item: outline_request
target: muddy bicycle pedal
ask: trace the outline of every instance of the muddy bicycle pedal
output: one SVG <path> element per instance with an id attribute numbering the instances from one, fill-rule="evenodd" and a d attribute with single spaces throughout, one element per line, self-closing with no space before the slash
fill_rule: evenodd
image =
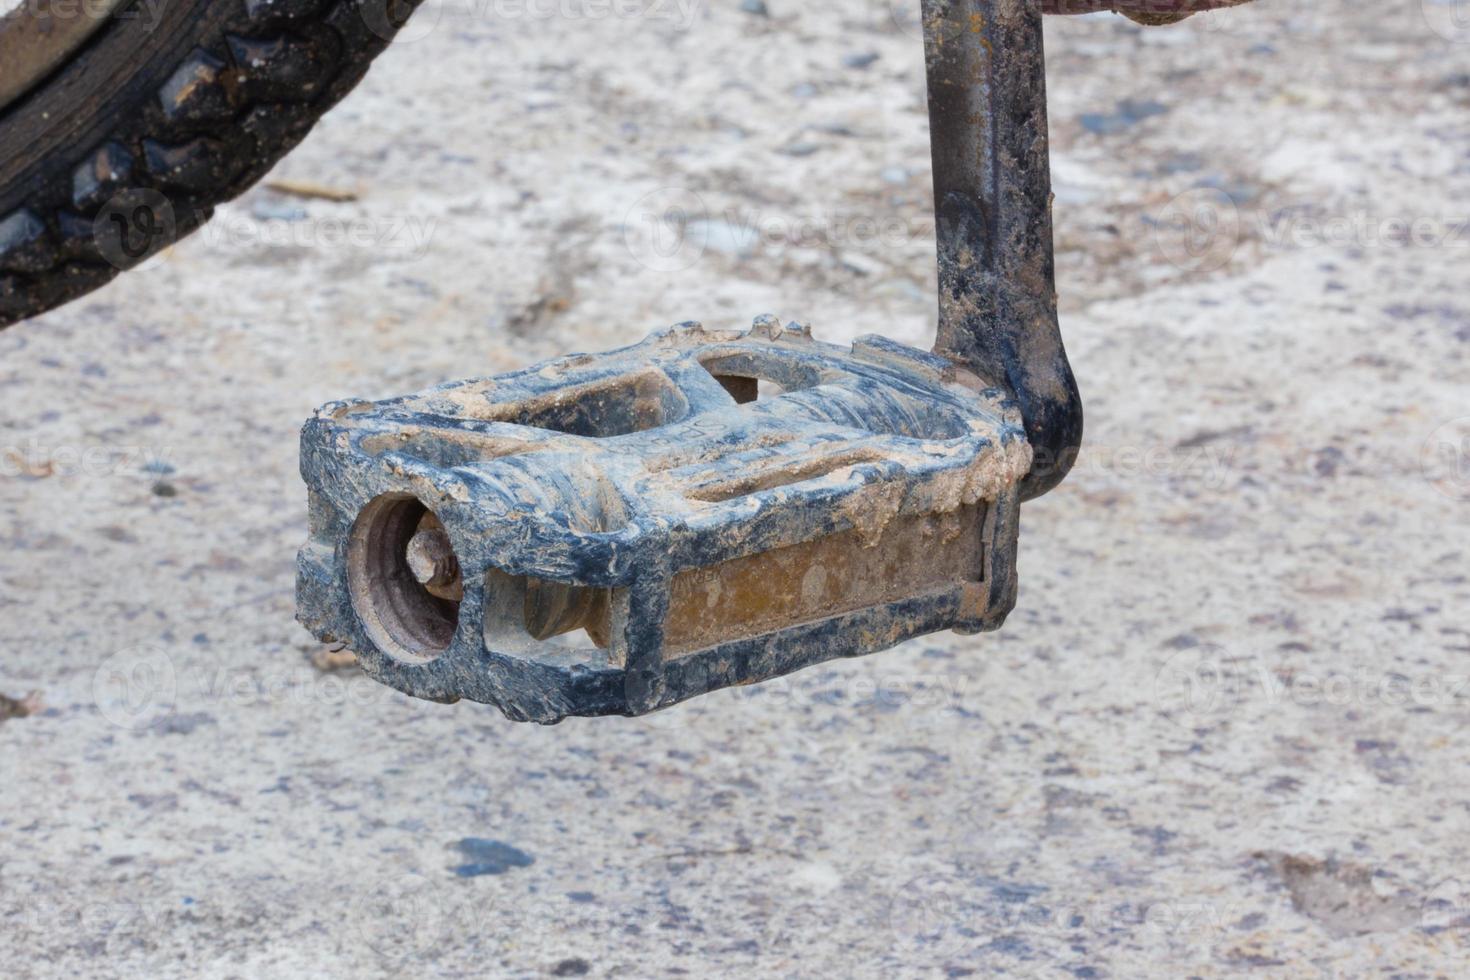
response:
<path id="1" fill-rule="evenodd" d="M 1051 490 L 1069 470 L 1081 437 L 1081 405 L 1056 323 L 1040 14 L 1025 0 L 935 0 L 924 4 L 939 260 L 939 330 L 934 353 L 868 335 L 847 347 L 821 342 L 805 326 L 764 316 L 745 332 L 682 323 L 618 351 L 568 356 L 497 377 L 453 382 L 398 399 L 331 402 L 302 428 L 301 466 L 309 491 L 309 538 L 298 557 L 298 618 L 320 639 L 345 643 L 372 677 L 416 697 L 493 703 L 512 719 L 551 723 L 572 715 L 643 714 L 717 688 L 756 682 L 830 659 L 868 654 L 933 631 L 998 629 L 1016 601 L 1016 552 L 1021 502 Z"/>
<path id="2" fill-rule="evenodd" d="M 490 701 L 518 720 L 552 721 L 569 714 L 637 714 L 720 687 L 768 678 L 828 658 L 867 653 L 936 629 L 977 631 L 998 626 L 1014 602 L 1018 485 L 1032 461 L 1018 409 L 1006 394 L 941 358 L 870 336 L 846 348 L 818 342 L 805 327 L 765 317 L 746 333 L 680 325 L 621 351 L 564 358 L 491 379 L 452 383 L 404 399 L 326 405 L 303 431 L 302 466 L 312 487 L 311 542 L 300 554 L 302 618 L 322 637 L 346 641 L 372 675 L 417 697 Z"/>

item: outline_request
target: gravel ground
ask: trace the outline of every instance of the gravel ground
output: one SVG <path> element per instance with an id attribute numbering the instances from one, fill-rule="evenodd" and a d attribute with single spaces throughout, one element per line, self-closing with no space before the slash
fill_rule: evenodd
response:
<path id="1" fill-rule="evenodd" d="M 1071 479 L 1023 514 L 1020 603 L 1003 631 L 978 638 L 941 636 L 633 719 L 514 726 L 485 705 L 415 703 L 333 662 L 293 620 L 293 560 L 306 526 L 295 434 L 315 405 L 340 396 L 384 397 L 577 349 L 606 349 L 683 318 L 729 327 L 766 312 L 808 320 L 827 341 L 875 331 L 917 345 L 930 340 L 934 268 L 920 46 L 907 7 L 836 0 L 585 5 L 430 0 L 405 37 L 273 177 L 357 191 L 341 203 L 257 188 L 192 239 L 85 301 L 0 333 L 0 626 L 0 909 L 0 971 L 17 976 L 281 977 L 302 976 L 1465 976 L 1470 970 L 1470 621 L 1470 295 L 1470 27 L 1452 2 L 1271 1 L 1150 31 L 1108 15 L 1049 23 L 1059 277 L 1066 335 L 1088 408 L 1088 447 Z"/>

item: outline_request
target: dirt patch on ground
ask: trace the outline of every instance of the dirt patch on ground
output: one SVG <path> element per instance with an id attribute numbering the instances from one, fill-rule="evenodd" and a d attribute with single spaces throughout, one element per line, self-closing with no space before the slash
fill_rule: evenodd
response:
<path id="1" fill-rule="evenodd" d="M 1290 892 L 1293 905 L 1298 911 L 1317 922 L 1333 937 L 1338 938 L 1399 930 L 1415 924 L 1420 919 L 1420 903 L 1411 895 L 1395 890 L 1389 892 L 1390 878 L 1364 866 L 1331 858 L 1323 860 L 1289 854 L 1260 852 L 1253 856 L 1268 865 Z"/>

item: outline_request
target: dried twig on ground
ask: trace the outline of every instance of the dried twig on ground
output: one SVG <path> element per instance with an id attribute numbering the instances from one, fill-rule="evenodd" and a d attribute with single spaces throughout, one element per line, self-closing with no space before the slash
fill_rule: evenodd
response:
<path id="1" fill-rule="evenodd" d="M 325 200 L 335 202 L 349 202 L 358 200 L 359 194 L 356 189 L 338 188 L 307 181 L 278 180 L 269 182 L 265 185 L 267 189 L 285 195 L 302 198 Z"/>

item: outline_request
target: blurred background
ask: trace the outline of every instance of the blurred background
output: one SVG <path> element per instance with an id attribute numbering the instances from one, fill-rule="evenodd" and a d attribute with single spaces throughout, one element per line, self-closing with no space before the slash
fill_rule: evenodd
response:
<path id="1" fill-rule="evenodd" d="M 270 177 L 189 239 L 85 300 L 0 333 L 0 967 L 16 975 L 912 976 L 1464 975 L 1470 939 L 1470 619 L 1470 295 L 1470 10 L 1455 0 L 1269 0 L 1149 30 L 1107 13 L 1047 22 L 1058 276 L 1064 331 L 1088 411 L 1084 455 L 1061 489 L 1023 509 L 1020 604 L 999 634 L 918 640 L 890 652 L 708 696 L 649 717 L 514 726 L 490 706 L 418 703 L 368 680 L 293 623 L 294 554 L 306 535 L 296 433 L 316 405 L 343 396 L 385 397 L 566 352 L 622 346 L 677 320 L 740 328 L 761 312 L 807 321 L 828 342 L 874 332 L 926 348 L 932 341 L 935 268 L 923 67 L 916 0 L 429 0 L 361 84 Z"/>

